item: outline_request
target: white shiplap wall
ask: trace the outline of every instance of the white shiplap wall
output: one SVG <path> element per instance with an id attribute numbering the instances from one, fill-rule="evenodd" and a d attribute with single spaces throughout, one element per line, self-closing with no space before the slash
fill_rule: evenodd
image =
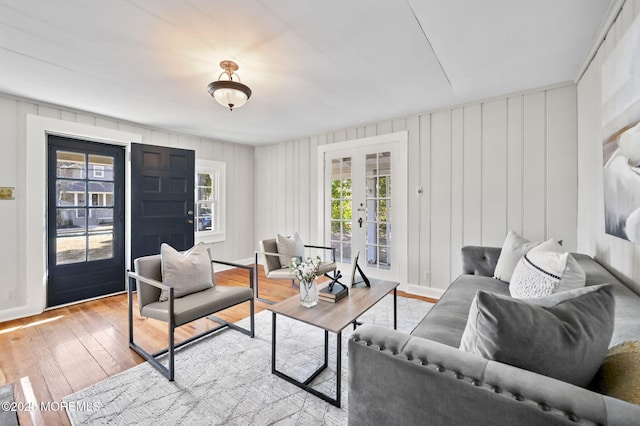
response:
<path id="1" fill-rule="evenodd" d="M 640 293 L 640 245 L 605 234 L 604 225 L 604 208 L 602 163 L 603 154 L 602 150 L 603 132 L 602 126 L 601 67 L 631 24 L 640 14 L 640 0 L 627 0 L 614 23 L 607 33 L 606 37 L 589 66 L 577 85 L 578 101 L 579 168 L 578 173 L 579 182 L 578 201 L 579 212 L 578 219 L 578 249 L 595 257 Z"/>
<path id="2" fill-rule="evenodd" d="M 576 249 L 577 191 L 577 116 L 575 85 L 569 85 L 537 90 L 446 109 L 326 133 L 255 148 L 256 213 L 255 218 L 256 240 L 298 231 L 305 241 L 320 243 L 317 239 L 317 146 L 407 130 L 409 135 L 408 185 L 409 191 L 408 284 L 420 286 L 415 291 L 438 295 L 461 271 L 460 249 L 464 244 L 500 246 L 508 230 L 512 229 L 531 239 L 561 238 L 569 251 Z M 423 194 L 419 197 L 414 189 L 423 186 Z"/>
<path id="3" fill-rule="evenodd" d="M 29 208 L 29 201 L 45 195 L 28 192 L 26 169 L 26 123 L 28 114 L 103 128 L 118 130 L 142 136 L 142 143 L 195 150 L 197 159 L 225 161 L 227 174 L 226 232 L 227 241 L 211 244 L 213 253 L 217 258 L 231 260 L 251 259 L 254 245 L 254 194 L 253 189 L 254 157 L 253 146 L 225 142 L 147 127 L 79 111 L 74 111 L 0 94 L 0 186 L 16 187 L 16 201 L 0 201 L 0 266 L 3 278 L 0 287 L 0 321 L 7 319 L 3 315 L 11 309 L 25 303 L 26 271 L 33 262 L 43 261 L 38 254 L 26 253 L 25 240 L 26 228 L 34 225 L 27 223 L 24 219 Z M 8 300 L 8 292 L 13 292 L 14 300 Z"/>

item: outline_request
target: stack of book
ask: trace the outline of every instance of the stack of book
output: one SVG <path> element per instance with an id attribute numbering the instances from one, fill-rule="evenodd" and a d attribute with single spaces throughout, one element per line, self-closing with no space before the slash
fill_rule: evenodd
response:
<path id="1" fill-rule="evenodd" d="M 334 303 L 342 299 L 348 295 L 348 289 L 340 284 L 334 284 L 332 290 L 327 286 L 319 290 L 319 299 L 322 300 Z"/>

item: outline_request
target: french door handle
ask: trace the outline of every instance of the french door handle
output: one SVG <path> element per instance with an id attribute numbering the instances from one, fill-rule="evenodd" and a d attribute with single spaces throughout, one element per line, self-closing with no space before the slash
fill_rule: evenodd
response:
<path id="1" fill-rule="evenodd" d="M 359 226 L 361 228 L 362 228 L 363 220 L 361 216 L 358 220 Z"/>

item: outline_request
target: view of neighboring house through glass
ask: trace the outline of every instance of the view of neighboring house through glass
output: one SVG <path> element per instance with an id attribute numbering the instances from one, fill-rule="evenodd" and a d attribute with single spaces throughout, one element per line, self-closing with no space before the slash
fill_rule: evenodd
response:
<path id="1" fill-rule="evenodd" d="M 56 155 L 56 222 L 57 226 L 56 239 L 57 264 L 64 264 L 111 258 L 113 254 L 113 215 L 114 177 L 113 173 L 114 157 L 99 155 L 90 155 L 76 152 L 58 151 Z"/>

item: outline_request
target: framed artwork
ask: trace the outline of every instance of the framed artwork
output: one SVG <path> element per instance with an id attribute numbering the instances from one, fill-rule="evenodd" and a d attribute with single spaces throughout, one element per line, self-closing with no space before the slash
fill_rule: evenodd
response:
<path id="1" fill-rule="evenodd" d="M 640 17 L 636 19 L 602 66 L 603 134 L 603 169 L 605 224 L 606 233 L 640 244 Z"/>

